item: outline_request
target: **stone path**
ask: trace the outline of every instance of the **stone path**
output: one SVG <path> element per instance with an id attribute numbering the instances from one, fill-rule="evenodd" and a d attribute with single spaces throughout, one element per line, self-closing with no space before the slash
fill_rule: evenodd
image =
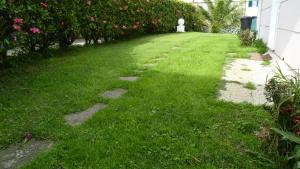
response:
<path id="1" fill-rule="evenodd" d="M 256 89 L 252 90 L 250 90 L 246 88 L 242 85 L 234 82 L 226 82 L 224 89 L 220 90 L 219 95 L 220 93 L 219 99 L 227 101 L 231 101 L 237 103 L 245 102 L 255 104 L 253 105 L 258 105 L 263 104 L 267 102 L 264 96 L 264 86 L 256 86 Z"/>
<path id="2" fill-rule="evenodd" d="M 144 64 L 144 67 L 150 68 L 155 66 L 157 64 L 151 63 L 146 63 L 148 64 Z"/>
<path id="3" fill-rule="evenodd" d="M 3 169 L 13 169 L 31 160 L 39 153 L 48 149 L 52 147 L 52 142 L 48 141 L 42 141 L 33 140 L 21 145 L 17 145 L 11 146 L 8 148 L 4 150 L 0 151 L 0 168 Z"/>
<path id="4" fill-rule="evenodd" d="M 127 90 L 120 88 L 118 88 L 113 90 L 107 91 L 106 91 L 100 95 L 102 96 L 102 97 L 110 99 L 117 99 L 119 98 L 126 93 L 127 93 Z"/>
<path id="5" fill-rule="evenodd" d="M 50 141 L 37 141 L 33 139 L 26 144 L 20 145 L 12 146 L 4 150 L 0 151 L 0 169 L 13 169 L 18 167 L 31 160 L 40 152 L 50 148 L 54 144 Z M 65 115 L 64 119 L 66 123 L 72 126 L 79 126 L 88 119 L 92 117 L 95 113 L 106 108 L 108 106 L 102 103 L 98 103 L 84 111 L 76 113 Z M 128 91 L 125 89 L 118 88 L 104 92 L 99 95 L 105 98 L 114 100 L 119 98 L 124 95 Z M 152 61 L 156 63 L 150 63 L 144 64 L 143 70 L 139 69 L 134 70 L 135 73 L 142 73 L 148 68 L 155 66 L 157 62 L 161 61 L 161 58 L 154 58 Z M 119 80 L 133 82 L 138 80 L 140 78 L 137 76 L 124 76 L 119 78 Z M 74 41 L 73 45 L 78 45 L 82 46 L 85 45 L 85 41 L 82 39 Z"/>
<path id="6" fill-rule="evenodd" d="M 271 62 L 270 65 L 262 65 L 263 62 L 257 54 L 251 53 L 251 59 L 236 59 L 228 60 L 225 66 L 225 70 L 224 74 L 222 78 L 224 84 L 219 91 L 218 99 L 238 103 L 245 102 L 257 105 L 265 104 L 267 102 L 264 95 L 264 87 L 268 77 L 272 77 L 276 71 L 277 63 L 282 69 L 286 70 L 288 69 L 284 62 L 275 57 Z M 250 90 L 244 86 L 249 83 L 254 85 L 255 89 Z"/>
<path id="7" fill-rule="evenodd" d="M 131 82 L 139 80 L 138 79 L 138 77 L 136 76 L 130 76 L 126 77 L 120 77 L 119 79 L 123 81 L 130 81 Z"/>
<path id="8" fill-rule="evenodd" d="M 136 69 L 138 70 L 134 70 L 134 73 L 140 74 L 144 72 L 144 70 Z"/>
<path id="9" fill-rule="evenodd" d="M 273 70 L 271 66 L 263 66 L 261 61 L 257 61 L 246 59 L 237 59 L 230 61 L 226 64 L 225 69 L 226 69 L 223 77 L 222 78 L 225 84 L 223 88 L 219 93 L 219 99 L 227 101 L 230 101 L 238 103 L 244 102 L 251 103 L 255 105 L 258 105 L 266 103 L 266 100 L 264 94 L 264 85 L 266 81 L 267 75 L 272 76 Z M 256 89 L 252 90 L 245 88 L 244 85 L 248 83 L 254 84 Z"/>
<path id="10" fill-rule="evenodd" d="M 102 103 L 99 103 L 82 112 L 66 115 L 65 118 L 66 123 L 73 126 L 77 126 L 81 124 L 86 120 L 89 118 L 91 118 L 94 114 L 100 110 L 101 110 L 107 107 L 106 105 Z"/>

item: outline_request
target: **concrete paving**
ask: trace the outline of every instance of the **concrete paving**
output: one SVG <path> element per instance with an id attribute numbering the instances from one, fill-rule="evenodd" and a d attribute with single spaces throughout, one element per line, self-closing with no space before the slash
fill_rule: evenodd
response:
<path id="1" fill-rule="evenodd" d="M 102 103 L 97 103 L 99 104 L 96 104 L 86 110 L 85 111 L 72 114 L 66 115 L 65 118 L 66 123 L 73 126 L 77 126 L 81 124 L 85 121 L 90 118 L 97 112 L 107 107 L 106 105 Z"/>
<path id="2" fill-rule="evenodd" d="M 128 76 L 126 77 L 120 77 L 119 79 L 123 81 L 127 81 L 132 82 L 137 81 L 139 77 L 135 76 Z"/>
<path id="3" fill-rule="evenodd" d="M 238 103 L 245 102 L 257 105 L 265 104 L 267 102 L 264 95 L 264 87 L 266 82 L 268 78 L 270 78 L 274 76 L 278 66 L 282 69 L 285 74 L 292 74 L 289 68 L 283 61 L 275 57 L 271 60 L 269 65 L 262 65 L 263 61 L 254 60 L 246 59 L 234 59 L 228 60 L 225 66 L 225 71 L 222 79 L 225 85 L 220 88 L 218 99 Z M 255 86 L 255 90 L 251 90 L 244 87 L 246 83 L 250 83 Z"/>
<path id="4" fill-rule="evenodd" d="M 100 95 L 103 97 L 109 99 L 117 99 L 119 98 L 126 93 L 127 93 L 127 90 L 119 88 L 115 89 L 108 91 L 106 91 Z"/>
<path id="5" fill-rule="evenodd" d="M 18 168 L 25 163 L 28 162 L 34 158 L 39 153 L 48 149 L 52 147 L 53 143 L 50 141 L 44 141 L 32 140 L 28 142 L 23 144 L 13 145 L 6 149 L 0 151 L 0 168 L 3 169 L 13 169 Z"/>

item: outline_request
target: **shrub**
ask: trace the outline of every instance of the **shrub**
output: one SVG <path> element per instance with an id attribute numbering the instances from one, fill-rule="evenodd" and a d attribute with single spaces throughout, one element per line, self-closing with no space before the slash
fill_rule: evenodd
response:
<path id="1" fill-rule="evenodd" d="M 62 47 L 67 47 L 73 43 L 75 39 L 79 36 L 79 25 L 77 17 L 78 7 L 78 1 L 74 0 L 71 1 L 67 0 L 59 0 L 54 2 L 54 13 L 55 23 L 57 31 L 56 36 L 58 38 L 56 38 L 59 42 L 59 46 Z"/>
<path id="2" fill-rule="evenodd" d="M 267 100 L 273 103 L 272 114 L 274 118 L 277 125 L 273 130 L 276 134 L 273 140 L 277 140 L 276 148 L 279 154 L 284 157 L 290 157 L 285 159 L 281 165 L 286 165 L 283 167 L 291 168 L 299 162 L 300 158 L 299 154 L 300 148 L 299 149 L 300 139 L 300 82 L 299 75 L 291 76 L 284 76 L 279 68 L 279 73 L 268 81 L 265 88 L 266 92 L 265 92 Z"/>
<path id="3" fill-rule="evenodd" d="M 1 19 L 0 26 L 0 58 L 0 63 L 3 62 L 5 62 L 7 58 L 6 54 L 7 52 L 7 50 L 11 49 L 16 46 L 17 35 L 19 35 L 13 30 L 18 29 L 19 31 L 20 27 L 20 24 L 18 23 L 14 23 L 14 19 L 10 12 L 10 4 L 9 4 L 4 1 L 0 1 L 0 21 Z"/>
<path id="4" fill-rule="evenodd" d="M 258 39 L 253 42 L 253 46 L 256 47 L 259 53 L 262 54 L 266 53 L 268 51 L 268 47 L 267 46 L 263 41 L 262 39 Z"/>
<path id="5" fill-rule="evenodd" d="M 84 38 L 88 44 L 92 43 L 96 44 L 100 39 L 105 41 L 118 39 L 139 34 L 152 33 L 161 33 L 172 32 L 176 30 L 177 20 L 183 17 L 186 21 L 186 31 L 199 31 L 203 30 L 203 20 L 201 10 L 194 5 L 174 0 L 122 0 L 118 1 L 114 0 L 108 0 L 104 1 L 96 0 L 37 0 L 26 1 L 20 0 L 0 0 L 0 18 L 2 22 L 0 24 L 1 31 L 0 38 L 0 53 L 2 60 L 6 59 L 6 51 L 17 47 L 22 49 L 27 52 L 47 51 L 50 46 L 57 44 L 61 47 L 66 47 L 72 44 L 74 40 L 80 36 Z"/>
<path id="6" fill-rule="evenodd" d="M 253 42 L 255 38 L 253 33 L 248 29 L 246 30 L 240 31 L 240 34 L 239 32 L 238 36 L 240 40 L 242 45 L 244 46 L 248 46 L 252 45 Z"/>
<path id="7" fill-rule="evenodd" d="M 85 0 L 80 4 L 83 4 L 81 8 L 78 16 L 81 29 L 81 35 L 85 38 L 88 43 L 92 42 L 97 43 L 98 39 L 103 38 L 106 40 L 112 39 L 116 39 L 143 33 L 163 33 L 175 31 L 177 20 L 181 17 L 185 19 L 187 31 L 201 31 L 203 26 L 203 20 L 201 11 L 196 7 L 187 3 L 170 0 L 160 1 L 162 0 L 154 0 L 150 1 L 144 0 L 133 0 L 115 1 L 111 0 L 107 1 L 97 1 Z"/>

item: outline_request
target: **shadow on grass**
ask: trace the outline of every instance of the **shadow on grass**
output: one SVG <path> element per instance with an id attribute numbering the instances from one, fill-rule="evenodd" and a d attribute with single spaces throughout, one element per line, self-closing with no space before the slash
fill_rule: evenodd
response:
<path id="1" fill-rule="evenodd" d="M 170 62 L 160 61 L 157 66 L 150 68 L 143 73 L 137 82 L 132 83 L 119 81 L 118 76 L 125 74 L 129 74 L 150 60 L 165 53 L 172 54 L 172 59 L 181 53 L 171 49 L 186 43 L 191 38 L 182 38 L 188 35 L 179 35 L 170 38 L 165 35 L 159 35 L 160 39 L 156 40 L 157 36 L 151 36 L 131 41 L 127 43 L 117 43 L 108 46 L 104 45 L 97 48 L 87 47 L 79 51 L 75 50 L 67 54 L 72 57 L 57 57 L 47 59 L 29 71 L 21 69 L 17 72 L 4 75 L 0 85 L 0 100 L 1 112 L 0 145 L 4 148 L 9 144 L 21 140 L 24 132 L 30 131 L 35 138 L 55 140 L 56 144 L 50 152 L 44 153 L 25 168 L 250 168 L 271 168 L 268 163 L 247 154 L 246 150 L 262 153 L 261 143 L 255 136 L 255 132 L 264 124 L 270 124 L 270 116 L 260 107 L 256 107 L 246 104 L 238 104 L 228 103 L 216 100 L 217 90 L 220 80 L 220 67 L 204 74 L 197 72 L 186 73 L 175 69 L 169 66 L 179 64 L 188 72 L 185 63 L 193 63 L 193 61 L 181 59 L 177 62 Z M 66 125 L 63 120 L 65 114 L 79 111 L 99 102 L 110 104 L 108 108 L 95 114 L 92 118 L 77 129 Z M 128 93 L 118 100 L 112 101 L 98 97 L 99 92 L 119 87 L 128 89 Z M 218 61 L 224 59 L 220 56 L 212 59 Z M 198 64 L 208 67 L 207 63 L 203 61 Z M 175 41 L 179 36 L 183 39 Z M 158 40 L 160 45 L 154 45 Z"/>
<path id="2" fill-rule="evenodd" d="M 57 145 L 51 152 L 41 156 L 32 163 L 28 168 L 38 168 L 46 165 L 51 168 L 74 166 L 95 168 L 99 167 L 108 168 L 117 168 L 121 166 L 128 168 L 134 167 L 143 168 L 205 168 L 209 166 L 216 168 L 272 168 L 273 164 L 246 153 L 250 150 L 263 156 L 262 143 L 255 135 L 261 126 L 270 124 L 268 114 L 260 107 L 256 107 L 246 104 L 237 104 L 221 102 L 215 99 L 216 89 L 219 79 L 206 76 L 187 76 L 180 74 L 163 73 L 150 70 L 137 82 L 129 86 L 129 92 L 121 99 L 111 102 L 108 108 L 95 114 L 94 117 L 77 129 L 69 129 L 63 137 L 59 138 Z"/>

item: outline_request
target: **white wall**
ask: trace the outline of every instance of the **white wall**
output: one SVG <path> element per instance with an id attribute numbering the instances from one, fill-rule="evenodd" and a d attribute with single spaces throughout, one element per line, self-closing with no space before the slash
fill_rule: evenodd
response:
<path id="1" fill-rule="evenodd" d="M 194 3 L 201 6 L 206 10 L 208 10 L 208 7 L 206 3 L 205 4 L 205 0 L 182 0 L 189 3 Z"/>
<path id="2" fill-rule="evenodd" d="M 274 40 L 274 51 L 277 55 L 284 59 L 292 68 L 296 69 L 300 69 L 300 0 L 277 0 L 279 4 L 278 12 L 276 14 L 274 19 L 276 20 L 275 31 L 275 35 L 274 39 L 273 38 L 269 39 L 270 29 L 270 25 L 272 18 L 271 18 L 272 0 L 263 0 L 262 5 L 260 11 L 259 37 L 263 39 L 265 42 L 270 44 L 270 40 Z"/>
<path id="3" fill-rule="evenodd" d="M 257 16 L 258 12 L 258 8 L 257 4 L 259 0 L 252 0 L 252 7 L 249 7 L 249 2 L 250 4 L 249 0 L 246 2 L 245 3 L 245 14 L 243 15 L 248 16 Z"/>

